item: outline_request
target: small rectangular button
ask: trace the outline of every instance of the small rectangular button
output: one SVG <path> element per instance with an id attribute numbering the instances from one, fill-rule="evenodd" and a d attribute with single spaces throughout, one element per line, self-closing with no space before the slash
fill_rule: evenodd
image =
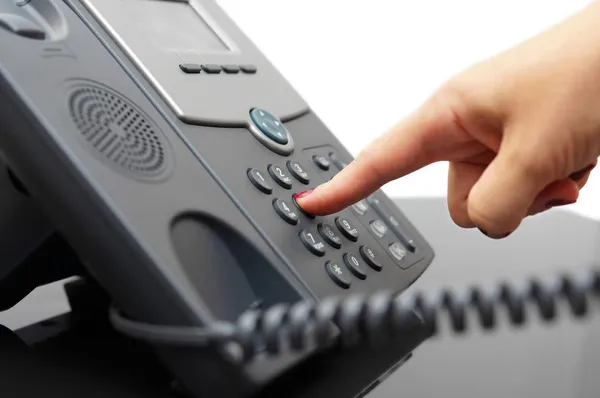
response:
<path id="1" fill-rule="evenodd" d="M 383 238 L 386 234 L 388 230 L 388 228 L 384 222 L 380 220 L 375 220 L 370 223 L 370 228 L 373 233 L 374 234 L 379 238 Z"/>
<path id="2" fill-rule="evenodd" d="M 247 74 L 255 74 L 257 71 L 257 67 L 253 65 L 247 64 L 245 65 L 240 65 L 240 69 L 243 70 L 241 71 Z"/>
<path id="3" fill-rule="evenodd" d="M 361 216 L 366 214 L 368 210 L 369 206 L 365 200 L 362 200 L 352 205 L 352 208 L 356 214 L 361 215 Z"/>
<path id="4" fill-rule="evenodd" d="M 220 65 L 210 64 L 204 64 L 206 65 L 202 65 L 202 69 L 207 73 L 212 74 L 217 74 L 221 73 L 222 69 Z"/>
<path id="5" fill-rule="evenodd" d="M 221 66 L 223 71 L 228 74 L 236 74 L 240 72 L 240 67 L 237 65 L 223 65 Z"/>
<path id="6" fill-rule="evenodd" d="M 388 250 L 390 254 L 392 257 L 401 268 L 406 269 L 408 264 L 403 264 L 403 260 L 404 260 L 407 254 L 406 250 L 405 249 L 400 243 L 396 242 L 388 246 Z M 405 265 L 404 267 L 402 266 Z"/>
<path id="7" fill-rule="evenodd" d="M 377 199 L 371 196 L 367 200 L 371 206 L 379 216 L 381 216 L 392 232 L 400 239 L 402 243 L 409 251 L 414 253 L 416 251 L 416 247 L 413 240 L 408 237 L 406 233 L 402 231 L 401 227 L 397 219 L 394 217 L 386 210 L 381 202 Z"/>
<path id="8" fill-rule="evenodd" d="M 187 63 L 185 64 L 180 64 L 179 66 L 182 71 L 189 74 L 196 74 L 201 73 L 202 67 L 197 64 Z"/>

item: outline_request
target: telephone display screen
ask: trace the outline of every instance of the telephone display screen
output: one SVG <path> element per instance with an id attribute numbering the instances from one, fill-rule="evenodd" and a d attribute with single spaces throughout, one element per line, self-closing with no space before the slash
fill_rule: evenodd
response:
<path id="1" fill-rule="evenodd" d="M 193 51 L 201 53 L 230 52 L 230 48 L 225 43 L 193 7 L 185 1 L 161 0 L 126 0 L 124 3 L 128 17 L 131 22 L 131 28 L 137 30 L 137 35 L 145 38 L 157 46 L 164 49 Z"/>

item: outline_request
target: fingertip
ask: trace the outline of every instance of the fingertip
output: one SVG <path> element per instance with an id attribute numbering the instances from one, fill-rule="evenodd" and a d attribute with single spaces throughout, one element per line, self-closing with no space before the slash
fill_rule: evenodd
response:
<path id="1" fill-rule="evenodd" d="M 298 202 L 307 197 L 315 190 L 313 189 L 304 191 L 298 193 L 293 196 L 296 201 Z"/>
<path id="2" fill-rule="evenodd" d="M 310 190 L 306 191 L 294 195 L 294 199 L 299 207 L 304 211 L 309 214 L 317 216 L 324 216 L 332 214 L 342 210 L 347 206 L 345 205 L 347 198 L 341 195 L 335 188 L 330 181 Z"/>
<path id="3" fill-rule="evenodd" d="M 304 211 L 309 214 L 316 215 L 324 215 L 320 213 L 324 211 L 322 204 L 322 200 L 320 200 L 318 196 L 318 191 L 316 195 L 315 192 L 320 190 L 326 183 L 313 189 L 297 193 L 293 197 L 297 205 Z"/>

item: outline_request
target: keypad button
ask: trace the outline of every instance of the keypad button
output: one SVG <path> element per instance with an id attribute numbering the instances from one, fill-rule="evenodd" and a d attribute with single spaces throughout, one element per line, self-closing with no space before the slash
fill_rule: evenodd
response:
<path id="1" fill-rule="evenodd" d="M 298 162 L 292 161 L 288 161 L 287 164 L 288 169 L 297 180 L 306 185 L 310 182 L 310 179 L 308 174 L 305 170 Z"/>
<path id="2" fill-rule="evenodd" d="M 338 228 L 342 233 L 345 237 L 352 241 L 357 242 L 359 235 L 358 231 L 347 219 L 338 217 L 334 220 Z"/>
<path id="3" fill-rule="evenodd" d="M 315 233 L 310 230 L 306 229 L 300 233 L 300 239 L 306 248 L 312 253 L 318 256 L 322 256 L 326 253 L 324 241 Z"/>
<path id="4" fill-rule="evenodd" d="M 365 280 L 367 275 L 361 262 L 358 257 L 350 253 L 346 253 L 343 257 L 344 262 L 347 267 L 356 277 Z"/>
<path id="5" fill-rule="evenodd" d="M 379 220 L 375 220 L 370 223 L 370 228 L 374 235 L 378 237 L 379 238 L 383 238 L 386 234 L 388 230 L 387 226 L 383 221 Z"/>
<path id="6" fill-rule="evenodd" d="M 236 74 L 240 72 L 240 67 L 237 65 L 222 65 L 221 67 L 224 72 L 228 74 Z"/>
<path id="7" fill-rule="evenodd" d="M 377 271 L 380 271 L 383 267 L 379 261 L 378 260 L 376 255 L 372 249 L 368 246 L 361 246 L 359 251 L 361 255 L 361 256 L 369 266 L 373 269 Z"/>
<path id="8" fill-rule="evenodd" d="M 388 251 L 397 262 L 401 262 L 403 260 L 406 255 L 406 251 L 404 247 L 401 244 L 396 242 L 388 246 Z"/>
<path id="9" fill-rule="evenodd" d="M 280 199 L 276 199 L 273 201 L 273 205 L 277 213 L 283 220 L 292 225 L 296 225 L 298 222 L 298 213 L 286 202 Z"/>
<path id="10" fill-rule="evenodd" d="M 257 72 L 257 68 L 255 65 L 247 64 L 245 65 L 240 65 L 240 69 L 243 70 L 241 71 L 247 74 L 254 74 Z"/>
<path id="11" fill-rule="evenodd" d="M 351 281 L 349 271 L 344 270 L 339 263 L 335 262 L 328 261 L 325 265 L 326 271 L 332 280 L 339 286 L 343 288 L 348 289 L 351 285 Z"/>
<path id="12" fill-rule="evenodd" d="M 313 162 L 314 162 L 316 166 L 325 171 L 329 170 L 331 165 L 331 162 L 325 157 L 320 155 L 316 155 L 314 156 L 313 157 Z"/>
<path id="13" fill-rule="evenodd" d="M 348 166 L 348 164 L 342 160 L 340 158 L 336 153 L 333 152 L 329 154 L 329 157 L 330 159 L 333 163 L 340 171 L 343 169 Z"/>
<path id="14" fill-rule="evenodd" d="M 187 63 L 185 64 L 180 64 L 179 66 L 182 71 L 188 74 L 196 74 L 201 73 L 202 67 L 197 64 Z"/>
<path id="15" fill-rule="evenodd" d="M 363 215 L 367 214 L 369 207 L 369 206 L 366 200 L 361 200 L 352 206 L 353 211 L 358 215 Z"/>
<path id="16" fill-rule="evenodd" d="M 217 74 L 221 73 L 222 69 L 220 65 L 212 64 L 206 64 L 202 65 L 202 68 L 206 73 L 211 74 Z"/>
<path id="17" fill-rule="evenodd" d="M 292 178 L 288 175 L 283 167 L 278 165 L 271 165 L 268 167 L 268 171 L 272 178 L 282 187 L 287 189 L 291 189 L 292 185 Z"/>
<path id="18" fill-rule="evenodd" d="M 327 243 L 331 246 L 337 249 L 341 248 L 342 244 L 341 237 L 336 233 L 332 225 L 322 223 L 318 225 L 318 230 L 320 234 Z"/>
<path id="19" fill-rule="evenodd" d="M 253 185 L 262 192 L 266 194 L 271 194 L 273 189 L 266 181 L 266 175 L 262 171 L 252 168 L 254 169 L 249 169 L 247 173 L 248 177 Z"/>

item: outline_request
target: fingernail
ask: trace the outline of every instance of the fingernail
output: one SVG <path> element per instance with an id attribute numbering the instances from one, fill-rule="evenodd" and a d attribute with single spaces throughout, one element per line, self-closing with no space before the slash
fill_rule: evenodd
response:
<path id="1" fill-rule="evenodd" d="M 311 194 L 314 190 L 309 190 L 305 191 L 298 193 L 294 195 L 294 199 L 296 199 L 296 200 L 304 198 Z"/>
<path id="2" fill-rule="evenodd" d="M 506 237 L 510 235 L 510 233 L 507 233 L 499 235 L 492 235 L 490 234 L 486 231 L 478 227 L 478 229 L 481 233 L 490 238 L 495 239 L 501 239 Z"/>
<path id="3" fill-rule="evenodd" d="M 585 168 L 576 172 L 575 172 L 569 176 L 570 179 L 574 181 L 577 181 L 582 178 L 590 171 L 595 167 L 594 165 L 590 165 Z"/>
<path id="4" fill-rule="evenodd" d="M 574 201 L 554 200 L 550 200 L 552 201 L 547 202 L 545 206 L 546 206 L 546 209 L 550 209 L 550 208 L 568 205 L 575 203 Z"/>

